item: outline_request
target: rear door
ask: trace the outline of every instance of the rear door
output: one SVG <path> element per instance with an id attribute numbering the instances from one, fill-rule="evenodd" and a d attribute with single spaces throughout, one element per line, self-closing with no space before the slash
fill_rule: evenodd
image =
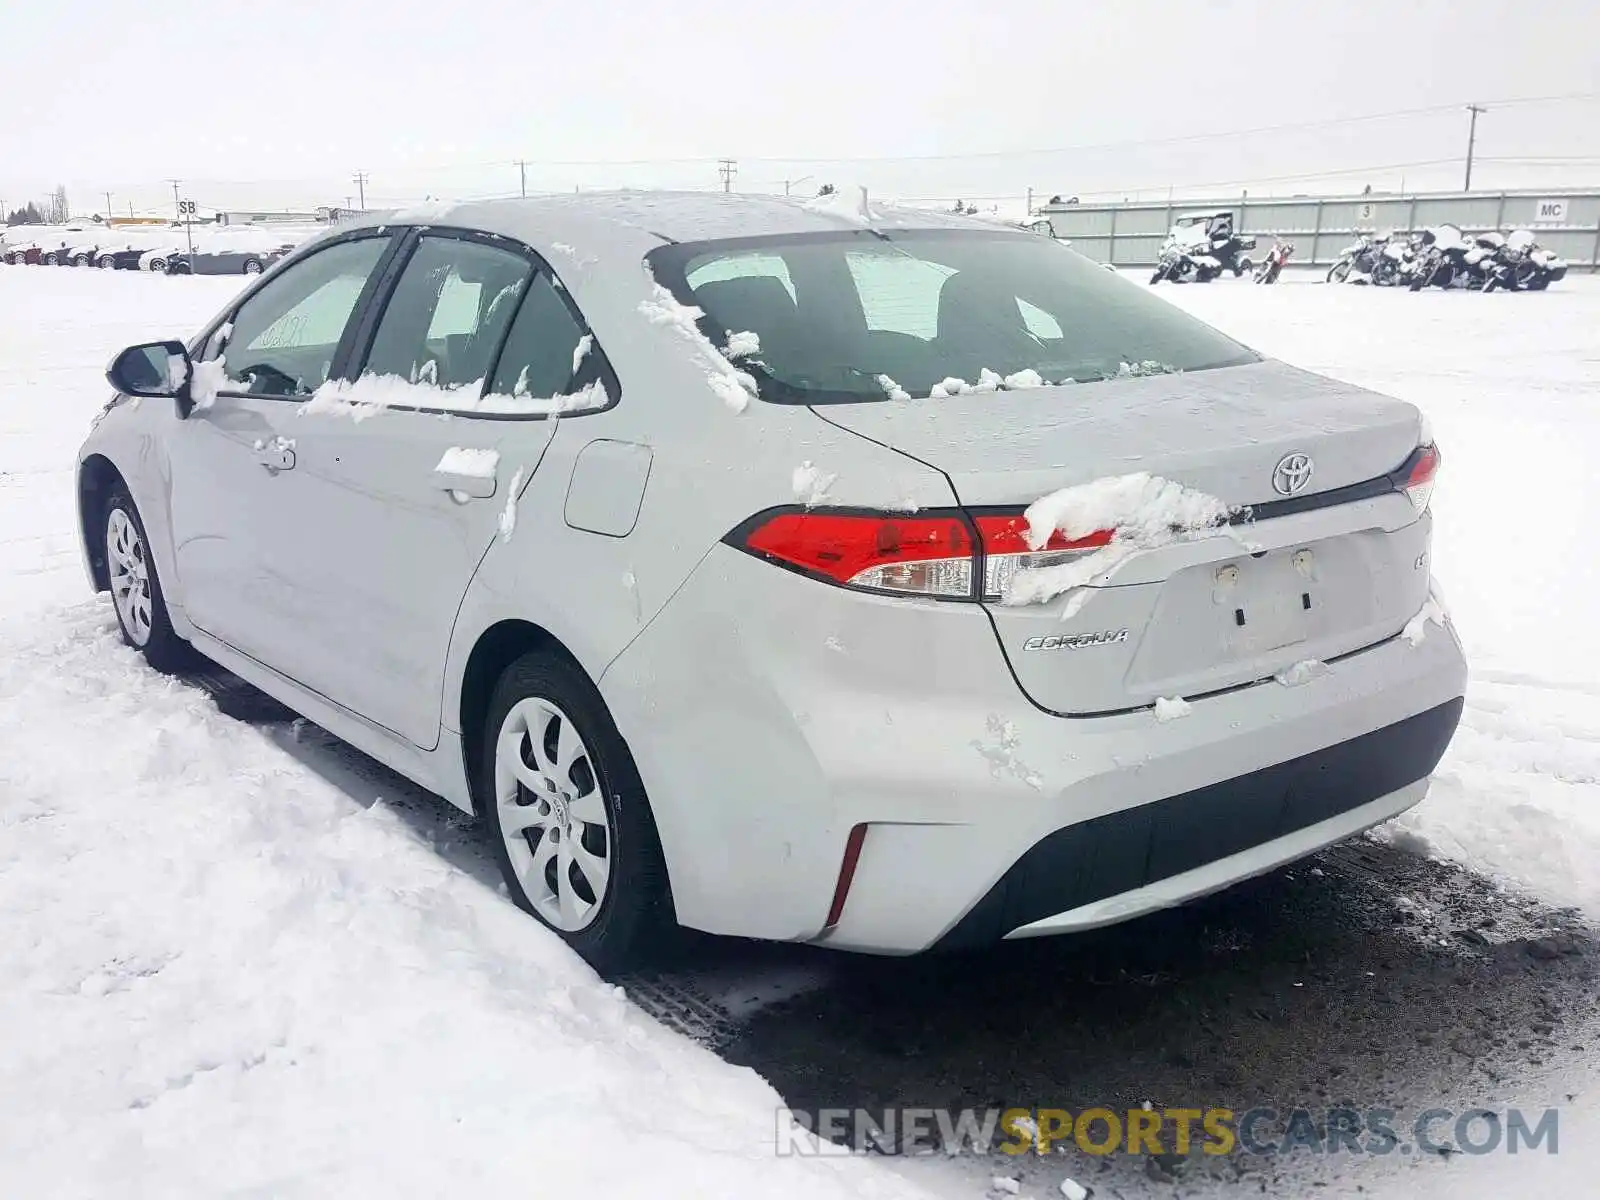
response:
<path id="1" fill-rule="evenodd" d="M 588 330 L 545 263 L 511 242 L 466 233 L 432 230 L 413 236 L 351 359 L 349 404 L 317 405 L 275 417 L 274 433 L 293 444 L 297 464 L 268 553 L 297 598 L 273 665 L 310 688 L 425 749 L 437 744 L 444 667 L 455 616 L 473 575 L 526 486 L 552 437 L 557 422 L 538 398 L 569 394 L 609 373 L 599 352 L 577 353 Z M 533 537 L 540 514 L 523 514 L 518 537 Z"/>

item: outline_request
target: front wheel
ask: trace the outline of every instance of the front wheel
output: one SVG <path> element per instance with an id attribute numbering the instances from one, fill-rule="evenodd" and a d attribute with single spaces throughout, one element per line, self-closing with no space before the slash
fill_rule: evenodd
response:
<path id="1" fill-rule="evenodd" d="M 1344 283 L 1350 275 L 1352 264 L 1350 260 L 1342 260 L 1331 267 L 1326 276 L 1326 281 L 1330 283 Z"/>
<path id="2" fill-rule="evenodd" d="M 41 262 L 45 265 L 54 266 L 59 264 L 59 257 L 55 252 L 43 254 Z"/>
<path id="3" fill-rule="evenodd" d="M 115 614 L 125 643 L 143 653 L 152 667 L 168 674 L 192 662 L 194 650 L 174 632 L 165 604 L 164 595 L 145 529 L 133 500 L 120 486 L 108 500 L 103 528 L 105 560 Z"/>
<path id="4" fill-rule="evenodd" d="M 261 274 L 263 269 L 262 263 L 258 260 L 252 258 L 245 261 L 242 267 L 242 273 L 248 276 L 252 276 Z"/>
<path id="5" fill-rule="evenodd" d="M 501 676 L 488 707 L 477 802 L 491 827 L 494 852 L 513 902 L 554 931 L 602 975 L 637 964 L 673 923 L 665 866 L 654 822 L 639 772 L 597 689 L 578 666 L 555 651 L 532 651 L 512 663 Z"/>

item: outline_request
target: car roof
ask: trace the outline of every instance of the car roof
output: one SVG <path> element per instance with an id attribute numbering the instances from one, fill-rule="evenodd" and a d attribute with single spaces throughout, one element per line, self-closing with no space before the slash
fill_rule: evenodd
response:
<path id="1" fill-rule="evenodd" d="M 536 246 L 560 244 L 584 256 L 622 249 L 643 251 L 666 242 L 688 242 L 854 229 L 949 229 L 1004 228 L 1021 236 L 1036 236 L 1014 225 L 870 200 L 866 219 L 860 213 L 861 197 L 841 194 L 809 200 L 777 196 L 700 192 L 620 191 L 582 193 L 452 204 L 434 203 L 370 215 L 356 225 L 421 224 L 464 227 L 498 234 Z"/>

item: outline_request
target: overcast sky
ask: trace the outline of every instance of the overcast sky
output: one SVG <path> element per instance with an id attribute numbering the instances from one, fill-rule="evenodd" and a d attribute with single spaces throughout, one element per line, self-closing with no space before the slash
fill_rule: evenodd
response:
<path id="1" fill-rule="evenodd" d="M 1178 190 L 1288 192 L 1458 186 L 1466 137 L 1465 101 L 1588 94 L 1587 100 L 1494 107 L 1479 120 L 1480 187 L 1600 181 L 1600 4 L 1593 0 L 1351 0 L 1332 2 L 1171 0 L 746 0 L 457 0 L 431 4 L 308 0 L 18 0 L 0 26 L 0 201 L 13 206 L 64 182 L 77 214 L 101 209 L 171 205 L 171 177 L 202 206 L 296 206 L 344 202 L 357 169 L 368 171 L 367 202 L 517 192 L 524 157 L 529 191 L 609 186 L 717 186 L 716 157 L 738 158 L 737 188 L 783 191 L 784 180 L 862 182 L 881 195 L 975 197 Z M 1135 143 L 1437 107 L 1445 111 L 1209 140 Z"/>

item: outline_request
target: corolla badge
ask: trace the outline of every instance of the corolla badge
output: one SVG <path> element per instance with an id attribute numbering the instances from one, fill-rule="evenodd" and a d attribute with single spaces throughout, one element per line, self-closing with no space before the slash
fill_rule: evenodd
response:
<path id="1" fill-rule="evenodd" d="M 1025 651 L 1050 650 L 1072 650 L 1128 642 L 1129 629 L 1123 628 L 1091 633 L 1037 636 L 1028 638 L 1021 647 Z"/>
<path id="2" fill-rule="evenodd" d="M 1272 483 L 1275 491 L 1284 496 L 1294 495 L 1303 490 L 1310 481 L 1315 466 L 1310 456 L 1302 452 L 1292 452 L 1281 458 L 1273 470 Z"/>

